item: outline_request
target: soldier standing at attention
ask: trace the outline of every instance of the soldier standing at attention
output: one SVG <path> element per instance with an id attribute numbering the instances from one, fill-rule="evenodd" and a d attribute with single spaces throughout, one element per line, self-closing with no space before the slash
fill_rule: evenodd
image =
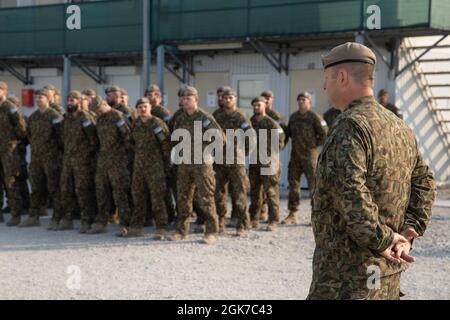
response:
<path id="1" fill-rule="evenodd" d="M 133 110 L 128 106 L 123 104 L 122 95 L 122 90 L 120 87 L 116 86 L 110 86 L 112 87 L 108 87 L 105 91 L 107 104 L 114 109 L 121 112 L 124 116 L 126 121 L 127 121 L 128 126 L 132 126 L 131 125 L 136 118 L 136 114 L 134 110 Z"/>
<path id="2" fill-rule="evenodd" d="M 151 105 L 151 114 L 156 117 L 164 121 L 168 128 L 171 128 L 172 124 L 172 115 L 170 111 L 165 107 L 161 106 L 162 100 L 162 95 L 160 89 L 157 85 L 152 85 L 146 90 L 145 95 Z M 176 216 L 175 209 L 173 202 L 173 198 L 176 192 L 176 185 L 172 182 L 177 181 L 170 176 L 170 175 L 166 176 L 167 180 L 166 187 L 167 185 L 165 198 L 166 207 L 168 218 L 170 223 L 174 221 Z M 167 168 L 169 174 L 173 172 Z"/>
<path id="3" fill-rule="evenodd" d="M 260 154 L 259 148 L 268 148 L 264 153 L 270 158 L 275 157 L 277 163 L 262 164 L 258 157 L 258 164 L 250 164 L 249 168 L 250 190 L 251 203 L 250 208 L 251 224 L 254 229 L 258 229 L 263 203 L 263 198 L 267 199 L 268 207 L 269 224 L 266 231 L 273 231 L 277 228 L 279 221 L 279 208 L 280 204 L 279 185 L 281 176 L 280 153 L 284 146 L 285 137 L 284 132 L 279 124 L 265 113 L 266 105 L 266 98 L 262 96 L 253 99 L 252 104 L 255 113 L 251 119 L 252 125 L 258 136 L 265 130 L 267 133 L 267 145 L 262 145 L 259 137 L 257 142 L 258 146 L 258 154 Z M 271 145 L 273 133 L 278 134 L 278 150 L 273 150 Z M 274 174 L 264 174 L 261 168 L 267 168 L 271 166 L 276 166 Z M 279 153 L 274 156 L 275 151 Z"/>
<path id="4" fill-rule="evenodd" d="M 375 100 L 373 91 L 374 71 L 376 60 L 375 54 L 368 48 L 361 44 L 349 42 L 336 47 L 323 57 L 325 79 L 324 86 L 331 104 L 343 112 L 332 129 L 325 143 L 318 162 L 317 183 L 313 198 L 312 223 L 316 246 L 313 258 L 313 275 L 308 299 L 400 299 L 400 275 L 414 259 L 409 254 L 412 240 L 423 235 L 431 218 L 431 210 L 436 194 L 433 176 L 421 154 L 413 132 L 405 123 Z M 376 269 L 380 277 L 376 286 L 370 278 Z"/>
<path id="5" fill-rule="evenodd" d="M 21 164 L 19 150 L 20 141 L 26 137 L 26 124 L 24 116 L 17 107 L 11 101 L 7 100 L 8 87 L 5 82 L 0 81 L 0 131 L 2 136 L 0 140 L 0 165 L 1 175 L 8 193 L 10 209 L 11 209 L 11 219 L 7 222 L 7 226 L 15 226 L 20 223 L 21 215 L 23 208 L 19 179 L 21 172 Z M 0 222 L 3 222 L 3 214 L 0 210 Z M 1 204 L 3 204 L 3 192 L 1 195 Z M 3 183 L 0 187 L 3 188 Z"/>
<path id="6" fill-rule="evenodd" d="M 129 153 L 128 149 L 130 129 L 124 116 L 121 112 L 108 105 L 107 102 L 96 96 L 93 102 L 93 108 L 98 115 L 96 128 L 100 144 L 100 149 L 98 154 L 95 181 L 98 212 L 94 226 L 86 233 L 90 234 L 105 233 L 112 204 L 113 202 L 117 208 L 119 213 L 121 228 L 117 236 L 126 236 L 130 221 L 131 216 L 130 201 L 129 197 L 131 194 L 130 188 Z"/>
<path id="7" fill-rule="evenodd" d="M 223 155 L 224 159 L 223 164 L 215 164 L 216 176 L 216 189 L 215 198 L 217 210 L 219 218 L 219 233 L 225 232 L 225 216 L 227 212 L 227 186 L 230 186 L 230 191 L 233 205 L 236 209 L 236 213 L 237 225 L 236 223 L 237 236 L 245 236 L 250 226 L 250 223 L 247 200 L 247 194 L 250 187 L 245 165 L 246 164 L 238 163 L 238 152 L 244 152 L 247 156 L 251 142 L 246 140 L 242 146 L 246 150 L 239 150 L 239 144 L 235 141 L 234 146 L 234 150 L 228 150 L 225 145 Z M 225 90 L 223 94 L 223 111 L 216 116 L 216 121 L 225 133 L 227 129 L 232 131 L 241 130 L 244 132 L 252 128 L 251 122 L 246 114 L 237 108 L 237 93 L 233 90 Z M 233 152 L 233 163 L 227 163 L 227 151 Z"/>
<path id="8" fill-rule="evenodd" d="M 142 98 L 137 102 L 136 107 L 139 117 L 132 126 L 131 133 L 131 143 L 134 147 L 135 158 L 134 163 L 132 185 L 132 193 L 134 204 L 134 211 L 131 223 L 131 227 L 127 236 L 144 236 L 143 230 L 145 222 L 147 198 L 151 198 L 151 210 L 155 220 L 157 231 L 154 240 L 163 240 L 165 237 L 168 220 L 165 201 L 166 190 L 167 172 L 169 168 L 171 147 L 170 131 L 165 122 L 157 117 L 151 115 L 151 110 L 152 106 L 147 98 Z"/>
<path id="9" fill-rule="evenodd" d="M 196 191 L 198 195 L 199 204 L 205 214 L 204 218 L 205 222 L 205 236 L 203 240 L 205 244 L 214 244 L 217 240 L 216 236 L 218 229 L 218 225 L 214 195 L 216 185 L 214 172 L 212 164 L 207 163 L 203 156 L 200 164 L 195 164 L 194 158 L 195 158 L 194 152 L 196 148 L 196 143 L 201 145 L 202 154 L 208 144 L 202 141 L 193 141 L 195 124 L 199 123 L 203 131 L 210 130 L 220 130 L 219 126 L 212 116 L 198 107 L 198 91 L 193 87 L 185 86 L 180 93 L 180 97 L 183 108 L 183 113 L 177 117 L 173 130 L 182 129 L 186 130 L 190 133 L 191 139 L 190 145 L 191 149 L 191 156 L 188 163 L 182 163 L 177 166 L 177 207 L 178 211 L 176 232 L 169 239 L 173 241 L 183 240 L 187 238 L 189 230 L 190 221 L 189 220 L 192 213 L 194 196 Z"/>
<path id="10" fill-rule="evenodd" d="M 62 138 L 62 127 L 63 119 L 62 115 L 50 107 L 50 98 L 51 94 L 46 89 L 40 89 L 35 94 L 35 98 L 38 109 L 29 117 L 27 126 L 28 138 L 31 148 L 31 161 L 29 169 L 32 190 L 31 197 L 30 215 L 28 219 L 19 226 L 22 227 L 32 227 L 40 225 L 39 218 L 39 211 L 44 206 L 49 195 L 53 200 L 53 208 L 54 210 L 51 224 L 58 224 L 63 215 L 60 198 L 60 177 L 62 162 L 62 151 L 63 147 Z"/>
<path id="11" fill-rule="evenodd" d="M 81 109 L 82 94 L 77 91 L 73 91 L 68 95 L 67 102 L 67 111 L 63 127 L 64 148 L 63 163 L 63 167 L 61 177 L 61 200 L 64 211 L 64 216 L 59 225 L 50 226 L 51 229 L 60 231 L 73 229 L 73 218 L 72 214 L 76 209 L 76 202 L 78 202 L 81 213 L 81 226 L 80 233 L 87 233 L 97 214 L 97 206 L 95 194 L 95 184 L 94 179 L 95 177 L 92 166 L 92 162 L 96 155 L 98 147 L 98 140 L 95 125 L 95 121 L 89 113 Z"/>
<path id="12" fill-rule="evenodd" d="M 292 146 L 291 157 L 288 168 L 289 195 L 288 204 L 289 216 L 281 223 L 286 224 L 297 224 L 296 212 L 298 211 L 300 203 L 300 181 L 303 174 L 306 176 L 311 197 L 314 186 L 318 153 L 318 147 L 323 144 L 326 136 L 325 123 L 315 112 L 311 110 L 311 95 L 307 92 L 302 92 L 297 96 L 298 110 L 290 118 L 288 126 L 288 133 L 292 141 Z"/>

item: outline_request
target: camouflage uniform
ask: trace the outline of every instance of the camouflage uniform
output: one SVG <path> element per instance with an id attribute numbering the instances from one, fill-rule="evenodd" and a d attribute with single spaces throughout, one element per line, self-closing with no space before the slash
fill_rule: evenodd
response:
<path id="1" fill-rule="evenodd" d="M 95 122 L 88 112 L 79 109 L 75 114 L 67 113 L 64 122 L 64 129 L 63 133 L 64 141 L 64 145 L 63 168 L 61 176 L 61 200 L 65 213 L 64 219 L 69 221 L 73 219 L 72 213 L 78 209 L 75 207 L 77 200 L 81 211 L 81 221 L 88 224 L 92 223 L 97 214 L 97 206 L 95 194 L 95 185 L 93 168 L 92 163 L 95 158 L 96 152 L 98 148 L 98 140 L 95 127 Z"/>
<path id="2" fill-rule="evenodd" d="M 247 195 L 250 186 L 246 170 L 245 164 L 237 164 L 237 143 L 235 143 L 234 150 L 234 164 L 225 164 L 227 155 L 226 150 L 226 146 L 224 146 L 223 156 L 224 164 L 216 164 L 216 186 L 215 198 L 221 232 L 223 229 L 227 209 L 227 186 L 229 185 L 233 205 L 235 206 L 237 222 L 236 228 L 243 231 L 249 227 L 249 217 L 247 199 Z M 216 120 L 224 132 L 228 129 L 246 131 L 252 128 L 251 122 L 243 111 L 236 110 L 229 114 L 224 111 L 218 114 Z M 248 154 L 248 149 L 249 143 L 245 144 L 245 154 Z"/>
<path id="3" fill-rule="evenodd" d="M 19 217 L 23 208 L 19 180 L 21 169 L 20 156 L 18 148 L 21 139 L 25 138 L 26 134 L 26 123 L 23 114 L 19 111 L 15 105 L 8 101 L 4 101 L 3 103 L 0 103 L 0 132 L 2 133 L 2 137 L 0 140 L 0 167 L 2 178 L 2 184 L 0 188 L 3 189 L 3 182 L 8 193 L 9 203 L 11 210 L 12 217 Z M 3 204 L 3 192 L 0 194 L 1 198 L 1 204 Z"/>
<path id="4" fill-rule="evenodd" d="M 173 202 L 173 197 L 175 197 L 176 191 L 175 192 L 176 186 L 174 182 L 177 178 L 172 177 L 173 169 L 168 167 L 167 172 L 167 176 L 166 187 L 167 185 L 166 194 L 164 197 L 166 205 L 169 221 L 175 221 L 175 210 Z M 172 116 L 170 112 L 167 108 L 160 106 L 152 106 L 151 114 L 156 117 L 164 121 L 168 128 L 172 130 Z"/>
<path id="5" fill-rule="evenodd" d="M 330 130 L 336 119 L 342 112 L 338 109 L 331 107 L 324 113 L 323 117 L 327 124 L 327 126 Z"/>
<path id="6" fill-rule="evenodd" d="M 130 182 L 129 159 L 129 153 L 127 149 L 129 138 L 130 129 L 122 113 L 112 108 L 111 111 L 98 116 L 97 121 L 97 132 L 100 143 L 100 149 L 98 154 L 95 181 L 98 212 L 95 222 L 104 225 L 108 223 L 108 217 L 111 212 L 111 204 L 114 203 L 118 209 L 121 222 L 121 225 L 125 227 L 129 225 L 131 213 L 130 206 Z"/>
<path id="7" fill-rule="evenodd" d="M 194 141 L 191 144 L 191 164 L 179 164 L 177 170 L 177 208 L 178 212 L 177 219 L 177 233 L 186 236 L 189 230 L 189 221 L 193 208 L 194 193 L 197 192 L 198 202 L 202 212 L 204 212 L 205 216 L 206 235 L 216 234 L 218 229 L 218 223 L 214 198 L 214 192 L 216 187 L 216 183 L 213 168 L 211 164 L 207 164 L 202 161 L 202 164 L 194 164 Z M 204 130 L 211 128 L 220 129 L 219 125 L 216 122 L 208 113 L 200 108 L 190 116 L 184 112 L 179 115 L 174 123 L 174 130 L 180 129 L 184 129 L 190 132 L 192 138 L 194 136 L 194 126 L 195 122 L 201 123 Z M 207 142 L 202 142 L 202 151 L 207 146 Z"/>
<path id="8" fill-rule="evenodd" d="M 288 127 L 284 118 L 280 113 L 273 109 L 266 109 L 266 114 L 272 119 L 281 127 L 284 133 L 285 141 L 284 140 L 284 145 L 288 145 L 287 144 L 289 140 L 288 129 Z"/>
<path id="9" fill-rule="evenodd" d="M 291 116 L 288 126 L 288 133 L 292 141 L 292 146 L 291 157 L 288 169 L 289 195 L 288 209 L 292 212 L 297 211 L 300 203 L 300 181 L 302 175 L 305 174 L 308 182 L 308 185 L 311 195 L 314 188 L 314 184 L 318 152 L 317 148 L 322 145 L 326 136 L 326 132 L 323 124 L 319 116 L 314 112 L 310 110 L 303 114 L 298 111 Z"/>
<path id="10" fill-rule="evenodd" d="M 365 97 L 350 104 L 349 109 L 339 117 L 324 145 L 318 162 L 317 183 L 313 198 L 312 222 L 316 245 L 313 260 L 313 277 L 309 295 L 309 299 L 399 299 L 400 273 L 409 266 L 406 262 L 395 264 L 378 254 L 388 248 L 394 237 L 394 232 L 399 233 L 411 226 L 419 235 L 423 235 L 431 217 L 431 208 L 436 195 L 434 179 L 419 150 L 414 134 L 403 121 L 377 103 L 373 97 Z M 368 290 L 369 266 L 378 266 L 381 272 L 381 288 Z"/>
<path id="11" fill-rule="evenodd" d="M 123 104 L 117 104 L 115 105 L 111 105 L 112 108 L 122 113 L 129 126 L 137 119 L 137 115 L 135 110 L 134 110 L 130 107 Z"/>
<path id="12" fill-rule="evenodd" d="M 170 132 L 167 126 L 163 121 L 156 117 L 151 117 L 144 123 L 140 118 L 134 123 L 131 132 L 131 142 L 134 146 L 135 154 L 132 185 L 132 192 L 134 204 L 134 212 L 131 226 L 137 228 L 142 228 L 144 225 L 147 197 L 149 196 L 151 200 L 152 211 L 158 229 L 166 227 L 168 220 L 166 207 L 164 199 L 166 192 L 166 177 L 167 165 L 170 160 L 170 153 L 171 147 L 170 136 Z"/>
<path id="13" fill-rule="evenodd" d="M 38 110 L 33 113 L 28 120 L 28 137 L 31 147 L 31 161 L 29 171 L 32 189 L 30 217 L 38 218 L 40 209 L 46 205 L 47 195 L 53 199 L 53 221 L 59 221 L 62 217 L 63 213 L 60 200 L 60 177 L 62 162 L 62 127 L 63 117 L 52 108 L 48 108 L 42 112 Z M 49 194 L 46 194 L 46 189 Z"/>
<path id="14" fill-rule="evenodd" d="M 60 114 L 60 115 L 64 114 L 64 110 L 63 107 L 55 103 L 50 103 L 50 108 L 54 110 Z"/>
<path id="15" fill-rule="evenodd" d="M 281 167 L 278 154 L 278 166 L 277 173 L 272 175 L 265 175 L 261 174 L 261 168 L 265 167 L 269 167 L 269 165 L 261 164 L 259 160 L 257 164 L 250 164 L 249 168 L 250 186 L 250 195 L 251 201 L 250 210 L 250 216 L 253 224 L 258 221 L 259 221 L 263 204 L 264 195 L 266 195 L 269 210 L 269 224 L 279 222 L 279 203 L 280 199 L 279 190 L 279 183 L 281 176 Z M 272 152 L 270 145 L 271 141 L 272 130 L 277 130 L 279 134 L 279 152 L 283 149 L 285 140 L 284 133 L 280 125 L 270 117 L 266 116 L 259 121 L 258 122 L 256 115 L 251 118 L 252 125 L 259 137 L 259 130 L 267 130 L 267 156 L 270 157 Z M 258 151 L 260 147 L 258 138 L 257 147 L 258 145 Z"/>

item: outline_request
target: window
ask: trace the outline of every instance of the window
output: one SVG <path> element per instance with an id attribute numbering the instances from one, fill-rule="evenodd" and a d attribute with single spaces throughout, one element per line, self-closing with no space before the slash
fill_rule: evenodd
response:
<path id="1" fill-rule="evenodd" d="M 264 91 L 268 89 L 268 76 L 264 75 L 237 75 L 232 77 L 232 86 L 236 89 L 238 96 L 238 107 L 248 114 L 250 118 L 253 113 L 251 102 L 254 98 L 258 96 Z"/>

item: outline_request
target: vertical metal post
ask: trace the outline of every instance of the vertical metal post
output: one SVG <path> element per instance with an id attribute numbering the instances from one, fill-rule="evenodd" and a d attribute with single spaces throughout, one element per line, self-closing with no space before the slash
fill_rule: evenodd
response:
<path id="1" fill-rule="evenodd" d="M 162 94 L 164 95 L 164 78 L 165 58 L 165 49 L 164 45 L 159 45 L 157 49 L 157 83 L 160 89 Z"/>
<path id="2" fill-rule="evenodd" d="M 63 75 L 63 84 L 61 101 L 64 105 L 66 102 L 67 97 L 70 92 L 71 88 L 71 61 L 69 57 L 70 56 L 64 55 L 63 58 L 64 62 Z"/>
<path id="3" fill-rule="evenodd" d="M 149 87 L 150 83 L 151 61 L 151 54 L 150 31 L 150 4 L 151 6 L 150 0 L 143 0 L 143 57 L 142 80 L 142 90 L 141 94 L 143 95 L 144 91 Z"/>

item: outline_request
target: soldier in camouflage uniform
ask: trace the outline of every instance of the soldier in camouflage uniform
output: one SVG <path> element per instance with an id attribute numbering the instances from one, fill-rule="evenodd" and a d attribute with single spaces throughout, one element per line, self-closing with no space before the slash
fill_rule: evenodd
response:
<path id="1" fill-rule="evenodd" d="M 39 210 L 44 207 L 49 195 L 53 200 L 53 215 L 52 220 L 55 224 L 60 221 L 63 213 L 60 201 L 60 179 L 62 156 L 62 127 L 63 117 L 56 111 L 50 107 L 50 94 L 47 90 L 43 89 L 37 91 L 35 95 L 36 103 L 39 108 L 28 118 L 27 133 L 31 148 L 31 161 L 29 171 L 32 189 L 31 198 L 30 214 L 28 220 L 22 223 L 19 227 L 31 227 L 40 225 L 39 218 Z"/>
<path id="2" fill-rule="evenodd" d="M 88 112 L 95 120 L 96 118 L 96 113 L 92 110 L 91 106 L 94 98 L 97 96 L 96 92 L 92 89 L 87 89 L 82 92 L 83 95 L 86 99 L 87 109 L 85 105 L 83 105 L 83 110 Z"/>
<path id="3" fill-rule="evenodd" d="M 285 138 L 283 128 L 273 119 L 266 115 L 265 111 L 267 103 L 265 97 L 261 96 L 253 99 L 252 104 L 254 110 L 254 114 L 251 119 L 252 125 L 258 135 L 257 148 L 267 148 L 265 154 L 270 158 L 275 157 L 277 163 L 262 164 L 259 158 L 259 150 L 258 153 L 258 161 L 254 164 L 251 163 L 249 167 L 250 191 L 251 204 L 249 208 L 252 228 L 258 229 L 264 198 L 267 199 L 268 207 L 269 224 L 266 231 L 273 231 L 277 228 L 279 221 L 279 208 L 280 204 L 279 183 L 281 176 L 280 152 L 284 147 Z M 273 134 L 278 134 L 278 150 L 272 149 L 271 143 Z M 260 135 L 263 131 L 267 132 L 267 144 L 265 145 L 260 143 Z M 262 168 L 268 168 L 271 166 L 275 167 L 275 174 L 269 174 L 262 172 Z"/>
<path id="4" fill-rule="evenodd" d="M 215 204 L 214 199 L 214 192 L 216 184 L 212 164 L 207 163 L 203 157 L 200 163 L 195 163 L 194 149 L 201 144 L 201 151 L 203 152 L 207 146 L 207 142 L 192 141 L 188 144 L 191 150 L 191 156 L 187 163 L 184 162 L 178 165 L 177 172 L 177 231 L 168 239 L 173 240 L 179 240 L 186 239 L 188 235 L 195 190 L 198 194 L 199 204 L 205 214 L 205 228 L 206 226 L 204 241 L 207 244 L 212 244 L 216 242 L 216 236 L 218 228 L 218 224 Z M 198 93 L 196 89 L 187 85 L 180 93 L 180 97 L 183 105 L 183 113 L 177 117 L 174 127 L 174 133 L 179 129 L 187 130 L 190 134 L 191 139 L 195 139 L 194 127 L 198 124 L 203 131 L 210 130 L 216 130 L 219 135 L 221 132 L 219 126 L 213 117 L 198 107 Z"/>
<path id="5" fill-rule="evenodd" d="M 0 131 L 2 134 L 0 141 L 0 168 L 5 186 L 8 192 L 9 203 L 11 210 L 11 218 L 6 225 L 11 226 L 17 226 L 20 222 L 20 216 L 23 206 L 19 181 L 20 173 L 20 157 L 18 148 L 20 141 L 26 137 L 26 124 L 24 116 L 17 107 L 10 101 L 6 99 L 8 90 L 8 85 L 4 82 L 0 82 Z M 3 223 L 3 215 L 0 211 L 0 217 Z M 3 193 L 1 201 L 3 205 Z"/>
<path id="6" fill-rule="evenodd" d="M 49 93 L 50 107 L 51 108 L 58 112 L 58 113 L 62 115 L 64 112 L 64 110 L 57 100 L 57 98 L 59 90 L 53 85 L 47 85 L 42 88 L 45 90 Z"/>
<path id="7" fill-rule="evenodd" d="M 28 164 L 26 159 L 27 151 L 27 146 L 29 143 L 26 136 L 20 140 L 18 147 L 17 147 L 20 159 L 20 171 L 18 179 L 18 182 L 21 196 L 21 200 L 23 209 L 22 214 L 27 214 L 30 207 L 30 193 L 28 185 Z M 8 100 L 14 104 L 20 111 L 21 108 L 21 104 L 19 99 L 15 97 L 9 97 Z"/>
<path id="8" fill-rule="evenodd" d="M 120 87 L 116 86 L 110 86 L 112 87 L 108 87 L 105 91 L 106 97 L 106 101 L 108 105 L 115 109 L 119 111 L 123 114 L 128 125 L 131 126 L 131 125 L 136 119 L 137 118 L 135 110 L 134 110 L 128 106 L 123 104 L 122 95 L 122 90 Z"/>
<path id="9" fill-rule="evenodd" d="M 172 115 L 170 111 L 165 107 L 161 106 L 162 100 L 162 95 L 160 89 L 157 85 L 152 85 L 146 90 L 145 94 L 146 98 L 150 101 L 151 107 L 151 114 L 156 117 L 164 121 L 168 128 L 171 128 L 172 124 Z M 175 210 L 173 202 L 173 196 L 176 192 L 176 185 L 172 182 L 177 181 L 169 175 L 174 171 L 168 167 L 167 183 L 166 184 L 167 188 L 166 191 L 165 200 L 168 218 L 170 223 L 174 221 L 176 217 Z"/>
<path id="10" fill-rule="evenodd" d="M 131 133 L 131 143 L 134 147 L 135 155 L 132 185 L 132 192 L 134 204 L 134 211 L 128 236 L 143 236 L 147 199 L 149 196 L 151 199 L 151 210 L 154 216 L 157 232 L 154 239 L 162 241 L 165 237 L 168 220 L 166 206 L 164 199 L 166 192 L 167 172 L 169 168 L 171 147 L 170 132 L 167 125 L 159 117 L 152 116 L 151 111 L 152 106 L 147 98 L 142 98 L 137 102 L 136 107 L 138 111 L 139 117 L 132 126 Z"/>
<path id="11" fill-rule="evenodd" d="M 111 212 L 111 204 L 114 203 L 118 210 L 119 214 L 121 227 L 117 236 L 124 236 L 127 234 L 131 216 L 130 200 L 129 197 L 131 194 L 130 187 L 129 154 L 129 139 L 130 129 L 124 115 L 119 111 L 108 105 L 107 102 L 98 97 L 95 97 L 92 106 L 98 116 L 96 125 L 98 138 L 100 143 L 100 149 L 98 153 L 95 181 L 98 213 L 95 219 L 95 223 L 87 233 L 90 234 L 102 233 L 106 232 L 108 217 Z"/>
<path id="12" fill-rule="evenodd" d="M 376 60 L 375 54 L 368 47 L 355 43 L 346 43 L 335 48 L 323 58 L 325 73 L 325 89 L 331 103 L 343 112 L 332 129 L 325 143 L 319 159 L 316 188 L 313 197 L 312 223 L 316 244 L 313 260 L 313 276 L 308 299 L 400 299 L 400 275 L 414 259 L 409 254 L 412 241 L 424 233 L 431 217 L 431 210 L 436 194 L 433 176 L 422 156 L 413 133 L 405 123 L 378 103 L 373 96 L 373 76 Z M 378 284 L 370 279 L 378 269 L 379 275 Z"/>
<path id="13" fill-rule="evenodd" d="M 289 214 L 282 224 L 297 224 L 296 214 L 300 203 L 300 186 L 301 176 L 305 174 L 311 196 L 314 189 L 314 185 L 318 153 L 318 147 L 323 144 L 326 134 L 326 124 L 316 113 L 311 110 L 311 97 L 309 93 L 305 92 L 299 94 L 297 98 L 299 110 L 292 115 L 289 121 L 288 128 L 288 133 L 292 141 L 292 146 L 291 157 L 288 169 L 289 195 L 288 206 Z"/>
<path id="14" fill-rule="evenodd" d="M 68 105 L 63 127 L 64 150 L 63 161 L 63 168 L 61 176 L 61 200 L 64 211 L 64 216 L 59 225 L 51 225 L 50 228 L 54 230 L 69 230 L 73 229 L 73 218 L 72 213 L 78 209 L 74 207 L 77 201 L 81 212 L 81 226 L 80 233 L 86 233 L 97 214 L 97 205 L 95 195 L 95 190 L 94 173 L 92 170 L 92 162 L 95 158 L 98 147 L 98 140 L 95 125 L 95 120 L 91 117 L 89 113 L 81 109 L 82 94 L 77 91 L 72 91 L 68 96 L 67 101 Z"/>
<path id="15" fill-rule="evenodd" d="M 225 232 L 225 216 L 227 212 L 227 186 L 231 186 L 230 190 L 232 201 L 236 209 L 237 221 L 236 228 L 237 232 L 236 236 L 245 236 L 250 225 L 247 201 L 247 195 L 250 186 L 246 170 L 245 164 L 238 163 L 238 152 L 244 151 L 247 156 L 250 145 L 256 141 L 248 141 L 246 138 L 245 150 L 238 150 L 238 143 L 234 143 L 234 150 L 228 150 L 225 145 L 223 155 L 224 163 L 216 163 L 216 189 L 215 198 L 218 216 L 219 216 L 219 233 Z M 216 120 L 224 132 L 231 130 L 235 132 L 240 129 L 244 132 L 252 128 L 251 122 L 246 114 L 237 108 L 237 93 L 233 90 L 225 90 L 223 94 L 223 111 L 216 115 Z M 226 160 L 228 151 L 234 152 L 233 163 L 229 164 Z"/>
<path id="16" fill-rule="evenodd" d="M 403 116 L 401 110 L 396 106 L 390 103 L 389 102 L 389 93 L 384 89 L 383 89 L 379 91 L 378 95 L 378 99 L 379 103 L 387 109 L 394 113 L 398 118 L 403 119 Z"/>

